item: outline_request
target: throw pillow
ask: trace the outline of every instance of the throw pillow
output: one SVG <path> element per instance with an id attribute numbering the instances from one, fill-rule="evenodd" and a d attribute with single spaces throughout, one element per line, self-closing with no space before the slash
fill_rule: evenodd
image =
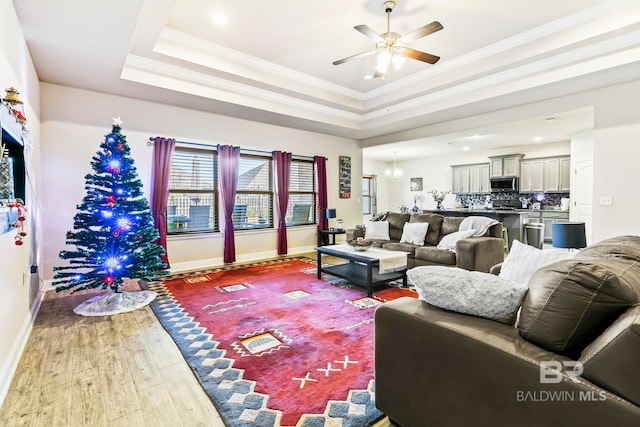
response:
<path id="1" fill-rule="evenodd" d="M 456 252 L 456 245 L 459 240 L 473 236 L 477 233 L 475 229 L 471 229 L 469 230 L 464 230 L 451 233 L 444 236 L 438 244 L 437 247 L 439 249 L 443 249 L 448 250 L 452 252 Z"/>
<path id="2" fill-rule="evenodd" d="M 408 243 L 420 246 L 424 245 L 425 236 L 426 236 L 428 228 L 429 223 L 412 223 L 406 222 L 403 227 L 403 232 L 399 243 Z"/>
<path id="3" fill-rule="evenodd" d="M 492 274 L 467 270 L 455 267 L 433 266 L 420 266 L 407 271 L 408 279 L 416 288 L 420 299 L 430 304 L 444 309 L 482 317 L 509 324 L 514 324 L 517 312 L 527 291 L 526 285 L 513 283 Z"/>
<path id="4" fill-rule="evenodd" d="M 366 224 L 365 231 L 365 240 L 390 240 L 389 233 L 389 221 L 373 221 Z"/>
<path id="5" fill-rule="evenodd" d="M 560 249 L 541 249 L 522 243 L 514 239 L 511 249 L 502 266 L 499 276 L 504 279 L 516 283 L 527 285 L 534 272 L 540 268 L 560 260 L 574 257 L 577 252 Z"/>

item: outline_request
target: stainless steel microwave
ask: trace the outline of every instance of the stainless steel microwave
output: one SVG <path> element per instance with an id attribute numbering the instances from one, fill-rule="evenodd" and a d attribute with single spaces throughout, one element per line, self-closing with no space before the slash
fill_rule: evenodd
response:
<path id="1" fill-rule="evenodd" d="M 498 177 L 496 178 L 490 178 L 490 184 L 491 192 L 519 192 L 519 177 Z"/>

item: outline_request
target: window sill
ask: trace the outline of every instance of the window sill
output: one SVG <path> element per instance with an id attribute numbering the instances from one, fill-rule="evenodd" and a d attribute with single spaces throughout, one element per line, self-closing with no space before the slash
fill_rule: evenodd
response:
<path id="1" fill-rule="evenodd" d="M 219 231 L 215 231 L 213 232 L 206 232 L 198 233 L 198 232 L 178 234 L 167 234 L 167 240 L 185 240 L 198 239 L 215 238 L 222 237 L 223 233 Z"/>
<path id="2" fill-rule="evenodd" d="M 182 240 L 198 239 L 215 238 L 219 238 L 223 237 L 224 233 L 223 231 L 214 231 L 216 232 L 211 232 L 175 234 L 167 234 L 167 240 L 173 241 Z M 277 232 L 277 228 L 258 228 L 252 229 L 235 229 L 233 233 L 237 235 L 252 234 L 260 234 Z M 313 229 L 313 230 L 317 229 L 317 224 L 304 224 L 306 225 L 288 226 L 288 231 L 306 230 Z"/>

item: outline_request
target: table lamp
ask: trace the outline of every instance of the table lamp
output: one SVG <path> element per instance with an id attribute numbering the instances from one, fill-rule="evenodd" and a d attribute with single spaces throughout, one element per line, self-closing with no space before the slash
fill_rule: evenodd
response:
<path id="1" fill-rule="evenodd" d="M 329 229 L 333 231 L 333 227 L 331 225 L 331 219 L 336 218 L 336 209 L 327 208 L 325 211 L 326 218 L 328 219 L 329 224 Z"/>
<path id="2" fill-rule="evenodd" d="M 552 243 L 553 247 L 558 248 L 577 249 L 587 247 L 586 239 L 585 226 L 585 222 L 558 222 L 556 223 L 552 223 Z"/>

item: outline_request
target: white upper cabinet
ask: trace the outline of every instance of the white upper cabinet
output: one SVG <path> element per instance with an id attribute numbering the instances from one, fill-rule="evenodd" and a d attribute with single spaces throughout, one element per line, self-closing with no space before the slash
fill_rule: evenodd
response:
<path id="1" fill-rule="evenodd" d="M 544 159 L 544 192 L 566 192 L 570 191 L 570 156 L 563 156 L 560 157 Z"/>
<path id="2" fill-rule="evenodd" d="M 484 164 L 461 165 L 451 166 L 452 170 L 452 192 L 455 194 L 462 194 L 485 193 L 490 192 L 489 181 L 489 171 L 490 167 L 488 163 L 482 163 Z"/>
<path id="3" fill-rule="evenodd" d="M 520 192 L 540 192 L 544 191 L 544 161 L 541 159 L 532 159 L 528 160 L 522 160 L 520 167 Z"/>
<path id="4" fill-rule="evenodd" d="M 554 157 L 529 159 L 520 161 L 520 192 L 526 193 L 531 192 L 570 192 L 570 156 L 558 156 Z"/>
<path id="5" fill-rule="evenodd" d="M 520 174 L 520 162 L 524 155 L 522 154 L 512 154 L 514 155 L 496 156 L 489 157 L 490 161 L 490 178 L 499 177 L 518 177 Z"/>

